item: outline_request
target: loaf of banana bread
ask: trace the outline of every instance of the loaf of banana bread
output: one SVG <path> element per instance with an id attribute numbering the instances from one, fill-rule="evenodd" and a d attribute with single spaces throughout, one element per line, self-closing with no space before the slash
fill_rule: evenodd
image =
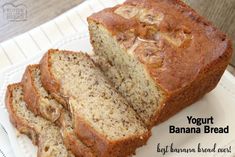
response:
<path id="1" fill-rule="evenodd" d="M 216 87 L 229 62 L 232 52 L 231 42 L 226 35 L 213 26 L 212 24 L 198 14 L 192 9 L 179 0 L 127 0 L 124 4 L 103 10 L 88 17 L 90 35 L 90 39 L 94 49 L 95 54 L 100 58 L 97 62 L 105 74 L 111 81 L 119 92 L 126 98 L 135 110 L 145 122 L 150 127 L 167 119 L 185 107 L 193 103 Z"/>

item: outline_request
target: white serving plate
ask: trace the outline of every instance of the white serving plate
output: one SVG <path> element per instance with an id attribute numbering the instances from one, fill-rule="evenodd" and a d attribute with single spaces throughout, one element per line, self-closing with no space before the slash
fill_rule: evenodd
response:
<path id="1" fill-rule="evenodd" d="M 152 129 L 152 135 L 147 144 L 147 145 L 137 149 L 136 157 L 156 157 L 164 155 L 156 150 L 159 142 L 161 147 L 167 145 L 174 143 L 174 148 L 196 148 L 199 142 L 204 147 L 210 148 L 213 147 L 214 143 L 217 143 L 217 147 L 227 147 L 231 146 L 232 153 L 167 153 L 163 156 L 169 157 L 183 157 L 220 156 L 228 156 L 230 157 L 235 156 L 235 88 L 235 79 L 229 72 L 225 72 L 218 86 L 213 91 L 206 95 L 199 101 L 175 115 L 167 121 Z M 11 83 L 20 81 L 25 68 L 29 64 L 38 63 L 38 62 L 45 51 L 41 53 L 41 54 L 22 63 L 11 67 L 5 70 L 0 76 L 0 121 L 8 133 L 9 138 L 16 157 L 36 157 L 36 153 L 37 149 L 25 135 L 19 135 L 9 121 L 8 114 L 6 110 L 4 101 L 6 86 Z M 184 126 L 195 126 L 187 124 L 187 116 L 202 117 L 208 117 L 213 116 L 215 122 L 212 126 L 222 126 L 229 125 L 229 134 L 169 134 L 169 125 Z M 91 52 L 91 46 L 89 43 L 89 38 L 87 33 L 82 34 L 77 34 L 67 38 L 52 47 L 55 48 L 65 49 L 78 51 L 81 50 L 87 52 Z"/>

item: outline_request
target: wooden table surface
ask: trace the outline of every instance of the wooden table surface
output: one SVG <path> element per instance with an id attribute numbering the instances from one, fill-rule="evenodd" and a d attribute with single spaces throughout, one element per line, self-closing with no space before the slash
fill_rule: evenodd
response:
<path id="1" fill-rule="evenodd" d="M 50 20 L 81 3 L 83 0 L 26 0 L 0 0 L 0 42 L 4 41 L 14 36 L 18 35 L 27 31 Z M 202 15 L 206 17 L 211 21 L 218 27 L 228 34 L 233 41 L 234 50 L 235 48 L 235 0 L 183 0 Z M 26 11 L 26 17 L 23 21 L 11 20 L 7 19 L 4 14 L 4 10 L 6 5 L 13 7 L 24 7 Z M 235 75 L 235 69 L 231 66 L 227 69 Z M 231 63 L 235 66 L 235 54 Z"/>
<path id="2" fill-rule="evenodd" d="M 212 21 L 214 25 L 215 25 L 222 30 L 222 31 L 227 33 L 231 39 L 233 43 L 233 49 L 234 49 L 233 53 L 233 57 L 230 65 L 228 68 L 228 69 L 235 77 L 235 0 L 182 0 L 184 1 L 197 11 L 199 13 L 203 16 Z"/>
<path id="3" fill-rule="evenodd" d="M 50 20 L 70 9 L 78 5 L 85 0 L 0 0 L 0 42 L 1 42 L 15 36 L 25 32 Z M 24 6 L 25 7 L 27 12 L 27 16 L 25 20 L 21 21 L 13 20 L 8 20 L 5 16 L 3 10 L 5 5 L 9 5 L 15 7 L 19 6 L 20 7 Z"/>

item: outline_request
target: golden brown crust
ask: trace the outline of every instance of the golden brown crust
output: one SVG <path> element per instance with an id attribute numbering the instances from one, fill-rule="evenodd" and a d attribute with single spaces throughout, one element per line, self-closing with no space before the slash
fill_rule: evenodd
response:
<path id="1" fill-rule="evenodd" d="M 164 105 L 162 105 L 156 118 L 156 124 L 163 122 L 171 117 L 184 108 L 192 104 L 202 97 L 203 97 L 203 95 L 209 92 L 215 88 L 223 74 L 226 68 L 229 63 L 231 56 L 232 49 L 232 45 L 231 41 L 229 41 L 227 49 L 225 53 L 220 57 L 216 60 L 210 64 L 204 69 L 202 69 L 200 73 L 196 79 L 187 86 L 178 91 L 171 95 L 171 96 Z"/>
<path id="2" fill-rule="evenodd" d="M 131 155 L 135 153 L 136 148 L 137 148 L 146 144 L 148 139 L 151 135 L 150 131 L 147 132 L 140 137 L 138 135 L 126 138 L 121 139 L 118 141 L 111 141 L 102 135 L 94 131 L 83 118 L 79 117 L 79 115 L 75 113 L 75 116 L 74 114 L 76 120 L 75 127 L 74 129 L 77 135 L 86 145 L 90 147 L 96 152 L 97 156 L 108 157 L 123 157 Z"/>
<path id="3" fill-rule="evenodd" d="M 80 157 L 95 157 L 95 156 L 92 152 L 90 148 L 84 145 L 79 143 L 78 140 L 78 138 L 74 132 L 75 131 L 69 131 L 65 129 L 62 129 L 62 135 L 64 139 L 64 143 L 65 145 L 75 156 Z"/>
<path id="4" fill-rule="evenodd" d="M 57 125 L 61 127 L 61 133 L 63 137 L 65 146 L 77 157 L 96 157 L 90 148 L 83 144 L 80 140 L 76 135 L 73 128 L 72 129 L 72 124 L 69 123 L 71 122 L 67 122 L 71 120 L 68 114 L 68 111 L 64 110 L 63 110 L 60 117 L 56 123 L 57 123 Z"/>
<path id="5" fill-rule="evenodd" d="M 178 90 L 188 85 L 200 74 L 200 70 L 206 67 L 206 66 L 226 53 L 232 53 L 227 51 L 229 40 L 226 35 L 225 35 L 213 26 L 209 22 L 199 15 L 192 9 L 179 0 L 166 1 L 154 0 L 127 0 L 123 5 L 119 5 L 113 8 L 105 9 L 102 11 L 94 14 L 88 18 L 88 22 L 94 22 L 102 25 L 118 40 L 124 35 L 128 33 L 134 33 L 134 36 L 143 39 L 162 42 L 162 47 L 156 47 L 151 54 L 145 54 L 147 51 L 135 51 L 134 54 L 146 67 L 151 76 L 161 88 L 169 93 L 171 93 Z M 134 17 L 127 19 L 117 14 L 116 11 L 118 8 L 124 6 L 133 6 L 143 10 L 153 11 L 155 13 L 160 12 L 164 17 L 159 25 L 153 25 L 141 22 L 140 20 Z M 143 62 L 143 56 L 150 55 L 155 55 L 163 57 L 161 65 L 149 66 L 151 62 Z M 177 45 L 179 41 L 173 44 L 169 41 L 169 37 L 174 39 L 178 34 L 179 38 L 187 38 L 184 36 L 189 36 L 189 42 L 187 42 L 182 45 Z M 120 44 L 124 44 L 121 41 Z M 144 44 L 142 47 L 146 47 Z M 157 49 L 161 49 L 158 52 Z"/>
<path id="6" fill-rule="evenodd" d="M 28 125 L 26 121 L 23 120 L 19 117 L 17 115 L 12 103 L 13 99 L 13 90 L 16 88 L 22 87 L 20 83 L 17 83 L 15 84 L 8 85 L 6 95 L 5 102 L 9 115 L 10 120 L 11 122 L 17 129 L 20 133 L 25 134 L 32 140 L 33 144 L 38 145 L 39 139 L 38 140 L 39 135 L 37 134 L 37 130 L 35 130 L 35 128 Z"/>
<path id="7" fill-rule="evenodd" d="M 35 67 L 38 67 L 38 65 L 28 65 L 26 69 L 21 82 L 23 87 L 24 95 L 24 100 L 26 103 L 28 109 L 32 111 L 35 115 L 41 115 L 40 109 L 38 104 L 40 96 L 35 88 L 33 81 L 32 75 L 32 71 L 31 69 Z"/>

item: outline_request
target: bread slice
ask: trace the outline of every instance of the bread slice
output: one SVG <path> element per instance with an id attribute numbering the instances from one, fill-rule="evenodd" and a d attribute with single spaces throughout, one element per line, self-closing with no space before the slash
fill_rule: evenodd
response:
<path id="1" fill-rule="evenodd" d="M 30 65 L 26 68 L 22 81 L 23 88 L 24 94 L 24 100 L 26 103 L 28 108 L 35 114 L 43 117 L 48 119 L 52 122 L 54 122 L 60 127 L 64 142 L 64 143 L 68 150 L 71 150 L 75 156 L 90 157 L 94 157 L 94 156 L 91 149 L 82 143 L 77 137 L 73 129 L 72 123 L 72 119 L 70 118 L 69 111 L 65 110 L 61 104 L 60 104 L 54 99 L 52 97 L 43 87 L 41 81 L 41 73 L 39 68 L 39 64 L 33 64 L 35 65 Z M 39 110 L 35 110 L 36 107 Z M 45 112 L 46 110 L 46 114 L 44 114 Z M 55 112 L 50 112 L 53 111 Z"/>
<path id="2" fill-rule="evenodd" d="M 6 104 L 12 124 L 16 127 L 19 132 L 24 134 L 31 138 L 33 143 L 34 144 L 38 145 L 38 157 L 68 157 L 73 156 L 69 151 L 68 152 L 65 146 L 64 146 L 62 137 L 60 133 L 60 129 L 52 123 L 38 116 L 35 116 L 32 112 L 27 109 L 26 104 L 23 100 L 23 89 L 21 83 L 16 83 L 18 84 L 13 84 L 8 86 L 6 96 Z"/>
<path id="3" fill-rule="evenodd" d="M 232 51 L 232 45 L 228 37 L 213 26 L 209 22 L 199 15 L 192 9 L 179 0 L 162 1 L 160 0 L 127 0 L 124 4 L 118 5 L 112 8 L 108 8 L 92 15 L 88 19 L 91 42 L 93 46 L 95 54 L 104 59 L 97 59 L 98 63 L 103 60 L 107 63 L 99 63 L 102 70 L 115 86 L 118 91 L 127 99 L 135 110 L 145 122 L 150 127 L 167 119 L 182 109 L 196 101 L 208 92 L 215 88 L 227 66 L 231 57 Z"/>
<path id="4" fill-rule="evenodd" d="M 45 54 L 40 63 L 41 77 L 42 83 L 45 88 L 58 98 L 64 98 L 64 100 L 68 102 L 72 114 L 72 118 L 74 122 L 75 132 L 82 141 L 96 152 L 97 156 L 108 157 L 121 157 L 133 154 L 135 152 L 136 148 L 145 144 L 150 135 L 150 131 L 146 128 L 133 109 L 128 104 L 124 98 L 119 95 L 109 83 L 100 70 L 95 65 L 91 59 L 87 54 L 65 51 L 55 50 L 51 49 Z"/>
<path id="5" fill-rule="evenodd" d="M 27 108 L 31 110 L 35 115 L 39 115 L 48 120 L 54 122 L 60 117 L 61 111 L 63 107 L 56 101 L 52 98 L 42 86 L 40 78 L 40 72 L 39 65 L 28 65 L 26 69 L 22 79 L 22 82 L 24 94 L 24 101 L 26 102 Z"/>

